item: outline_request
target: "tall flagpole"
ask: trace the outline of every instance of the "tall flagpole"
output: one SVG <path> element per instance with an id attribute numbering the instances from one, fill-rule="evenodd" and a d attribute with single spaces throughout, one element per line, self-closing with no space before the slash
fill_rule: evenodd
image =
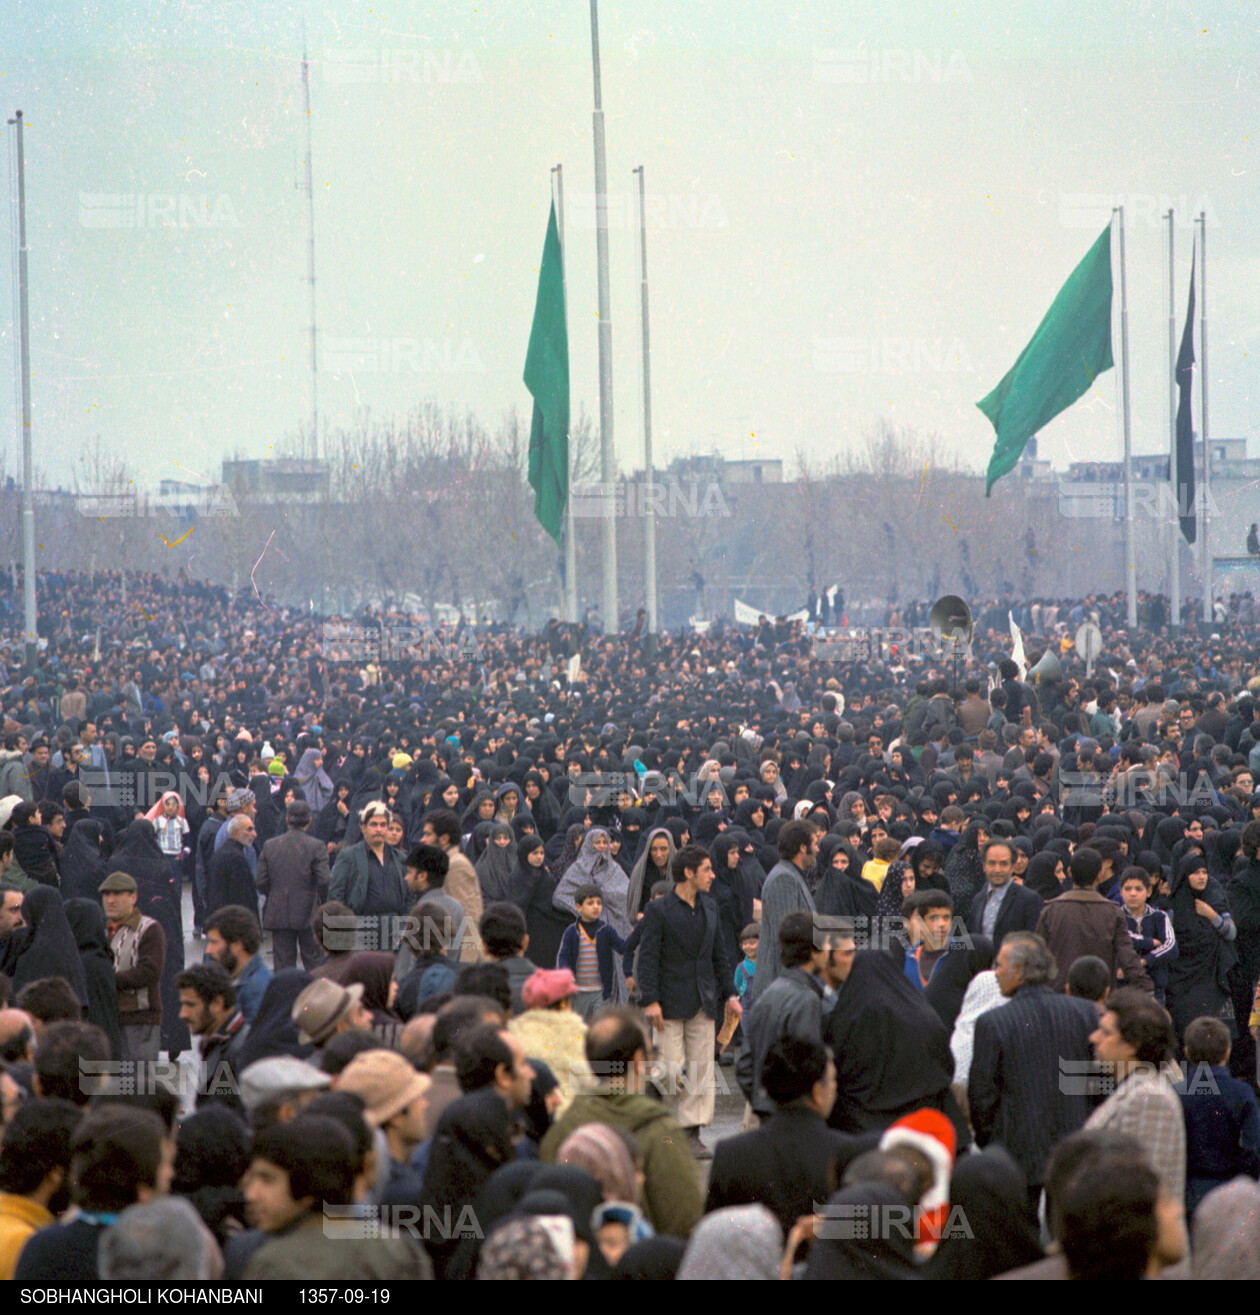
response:
<path id="1" fill-rule="evenodd" d="M 306 133 L 306 154 L 304 164 L 304 186 L 308 201 L 308 275 L 310 310 L 311 433 L 311 456 L 314 461 L 318 458 L 317 336 L 314 220 L 309 73 L 305 36 L 305 29 L 303 24 L 303 55 L 301 69 L 304 114 Z"/>
<path id="2" fill-rule="evenodd" d="M 616 468 L 613 433 L 612 364 L 612 333 L 609 288 L 608 213 L 605 143 L 599 52 L 597 0 L 590 0 L 594 95 L 593 125 L 597 222 L 598 328 L 601 448 L 601 479 L 604 499 L 603 536 L 603 617 L 605 634 L 616 634 L 619 629 L 615 503 Z"/>
<path id="3" fill-rule="evenodd" d="M 37 614 L 36 603 L 31 394 L 30 389 L 29 296 L 28 260 L 25 214 L 23 114 L 19 109 L 9 123 L 16 125 L 16 175 L 15 184 L 17 259 L 17 338 L 23 470 L 23 498 L 22 507 L 25 653 L 27 675 L 34 674 L 37 660 Z"/>
<path id="4" fill-rule="evenodd" d="M 640 208 L 642 346 L 644 429 L 644 475 L 647 500 L 645 523 L 645 569 L 647 625 L 648 633 L 654 635 L 658 630 L 654 490 L 654 474 L 652 446 L 650 369 L 649 302 L 646 238 L 645 177 L 643 165 L 632 171 L 638 175 Z"/>
<path id="5" fill-rule="evenodd" d="M 1127 626 L 1131 632 L 1137 626 L 1137 599 L 1134 531 L 1134 494 L 1132 472 L 1129 391 L 1129 365 L 1127 311 L 1127 289 L 1125 265 L 1124 207 L 1120 205 L 1113 213 L 1119 214 L 1119 237 L 1121 305 L 1122 395 L 1126 513 L 1125 518 L 1125 546 L 1127 589 Z"/>
<path id="6" fill-rule="evenodd" d="M 1213 565 L 1209 543 L 1209 508 L 1211 504 L 1210 489 L 1211 470 L 1209 438 L 1208 375 L 1208 358 L 1206 296 L 1208 280 L 1206 270 L 1206 211 L 1201 211 L 1199 219 L 1201 244 L 1200 249 L 1200 306 L 1201 310 L 1200 333 L 1201 360 L 1200 364 L 1203 498 L 1202 504 L 1203 586 L 1205 634 L 1210 634 L 1214 612 L 1213 579 Z"/>
<path id="7" fill-rule="evenodd" d="M 1180 621 L 1180 563 L 1181 541 L 1180 512 L 1184 495 L 1180 488 L 1177 461 L 1177 423 L 1178 395 L 1176 374 L 1177 350 L 1175 302 L 1174 212 L 1171 206 L 1168 213 L 1169 343 L 1170 482 L 1176 493 L 1177 513 L 1173 518 L 1171 526 L 1170 587 L 1170 626 L 1176 629 Z"/>
<path id="8" fill-rule="evenodd" d="M 565 586 L 563 602 L 567 620 L 575 623 L 578 619 L 576 551 L 576 540 L 573 507 L 573 462 L 570 432 L 566 446 L 568 452 L 567 493 L 565 515 Z M 558 164 L 551 169 L 555 177 L 555 191 L 558 234 L 561 251 L 562 285 L 565 301 L 566 335 L 567 342 L 567 263 L 565 241 L 562 163 Z"/>

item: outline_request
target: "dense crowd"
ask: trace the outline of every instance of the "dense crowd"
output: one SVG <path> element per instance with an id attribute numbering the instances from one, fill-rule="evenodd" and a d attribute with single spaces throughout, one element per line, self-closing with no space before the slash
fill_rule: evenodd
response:
<path id="1" fill-rule="evenodd" d="M 19 594 L 0 582 L 0 846 L 0 1275 L 45 1284 L 108 1278 L 723 1278 L 1254 1277 L 1260 1274 L 1260 1166 L 1255 997 L 1260 971 L 1260 632 L 1250 596 L 1221 600 L 1209 626 L 1169 630 L 1164 599 L 1144 598 L 1137 631 L 1124 630 L 1124 598 L 979 600 L 967 649 L 930 642 L 926 605 L 889 606 L 882 628 L 849 628 L 839 592 L 809 600 L 807 618 L 650 636 L 641 622 L 613 635 L 555 622 L 537 635 L 502 626 L 425 629 L 412 617 L 378 611 L 330 620 L 190 580 L 42 575 L 36 670 L 25 672 Z M 1083 622 L 1100 629 L 1103 649 L 1086 668 L 1073 643 Z"/>

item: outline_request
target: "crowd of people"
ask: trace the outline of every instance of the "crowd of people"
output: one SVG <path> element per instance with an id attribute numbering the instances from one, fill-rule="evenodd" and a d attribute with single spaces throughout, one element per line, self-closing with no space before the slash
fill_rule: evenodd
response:
<path id="1" fill-rule="evenodd" d="M 884 633 L 846 653 L 842 593 L 825 591 L 831 615 L 661 635 L 455 627 L 393 652 L 378 633 L 415 620 L 377 612 L 337 623 L 338 649 L 321 617 L 189 579 L 41 575 L 38 654 L 27 672 L 16 592 L 0 580 L 0 790 L 0 1275 L 42 1285 L 108 1278 L 1212 1278 L 1260 1276 L 1260 1124 L 1255 1036 L 1260 1019 L 1260 632 L 1249 597 L 1222 599 L 1210 629 L 1169 630 L 1161 599 L 1144 600 L 1144 627 L 1126 633 L 1123 597 L 978 603 L 972 642 L 958 664 L 904 638 L 928 608 L 890 608 Z M 1104 648 L 1086 670 L 1071 642 L 1082 620 L 1099 625 Z M 1024 629 L 1026 667 L 1011 656 L 1010 611 Z"/>

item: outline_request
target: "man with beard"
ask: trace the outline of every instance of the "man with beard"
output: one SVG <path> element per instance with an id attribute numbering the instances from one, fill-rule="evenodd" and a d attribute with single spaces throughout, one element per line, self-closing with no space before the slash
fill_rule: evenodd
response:
<path id="1" fill-rule="evenodd" d="M 72 1103 L 57 1099 L 40 1099 L 19 1108 L 5 1128 L 0 1148 L 0 1280 L 12 1280 L 21 1249 L 35 1232 L 52 1224 L 70 1203 L 70 1138 L 81 1120 L 82 1111 Z"/>
<path id="2" fill-rule="evenodd" d="M 236 1005 L 236 992 L 227 969 L 215 959 L 204 963 L 190 965 L 175 979 L 180 998 L 180 1017 L 188 1026 L 199 1054 L 201 1065 L 197 1087 L 197 1107 L 216 1102 L 225 1104 L 242 1115 L 245 1109 L 239 1098 L 237 1076 L 231 1067 L 234 1055 L 247 1029 L 245 1017 Z"/>
<path id="3" fill-rule="evenodd" d="M 256 916 L 247 908 L 230 905 L 219 909 L 206 920 L 207 956 L 226 970 L 235 986 L 237 1006 L 247 1022 L 253 1022 L 272 973 L 259 953 L 261 946 L 261 931 Z"/>

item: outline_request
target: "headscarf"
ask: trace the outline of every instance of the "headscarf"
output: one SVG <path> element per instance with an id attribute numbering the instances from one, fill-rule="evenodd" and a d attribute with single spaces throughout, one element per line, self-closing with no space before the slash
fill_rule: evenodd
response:
<path id="1" fill-rule="evenodd" d="M 283 1056 L 307 1060 L 317 1047 L 301 1043 L 298 1028 L 291 1015 L 293 1004 L 301 993 L 314 979 L 309 973 L 295 968 L 276 971 L 265 988 L 257 1013 L 235 1059 L 239 1072 L 258 1060 Z"/>
<path id="2" fill-rule="evenodd" d="M 1214 1189 L 1203 1198 L 1194 1214 L 1192 1255 L 1194 1279 L 1214 1280 L 1255 1280 L 1260 1278 L 1260 1188 L 1251 1178 L 1239 1177 Z"/>
<path id="3" fill-rule="evenodd" d="M 25 894 L 22 911 L 30 935 L 18 958 L 13 974 L 13 989 L 15 997 L 29 982 L 60 976 L 70 984 L 81 1005 L 89 1004 L 86 977 L 75 936 L 67 920 L 60 893 L 53 887 L 39 885 Z"/>
<path id="4" fill-rule="evenodd" d="M 121 1055 L 122 1036 L 115 976 L 115 961 L 110 945 L 105 915 L 100 904 L 94 900 L 75 898 L 64 902 L 65 916 L 75 940 L 83 967 L 87 994 L 87 1020 L 101 1028 L 109 1039 L 113 1056 Z"/>
<path id="5" fill-rule="evenodd" d="M 1204 891 L 1195 891 L 1189 882 L 1189 876 L 1197 870 L 1207 870 L 1207 861 L 1201 853 L 1190 853 L 1183 858 L 1173 879 L 1170 892 L 1172 921 L 1179 952 L 1177 960 L 1170 967 L 1170 980 L 1175 979 L 1184 993 L 1194 986 L 1214 981 L 1221 991 L 1229 992 L 1228 974 L 1239 958 L 1235 946 L 1221 937 L 1210 923 L 1195 910 L 1195 900 L 1203 900 L 1221 916 L 1230 912 L 1223 884 L 1210 874 Z"/>
<path id="6" fill-rule="evenodd" d="M 752 921 L 753 902 L 760 894 L 760 880 L 755 884 L 750 880 L 743 865 L 744 856 L 743 852 L 747 839 L 742 832 L 728 830 L 717 837 L 710 847 L 710 856 L 714 872 L 714 880 L 710 892 L 717 903 L 722 929 L 726 937 L 728 952 L 732 964 L 740 962 L 739 935 L 742 929 Z M 732 868 L 728 863 L 731 852 L 737 853 L 736 867 Z"/>
<path id="7" fill-rule="evenodd" d="M 176 799 L 178 806 L 176 816 L 186 819 L 185 807 L 181 797 L 176 791 L 166 791 L 160 797 L 144 815 L 146 820 L 154 824 L 159 818 L 164 817 L 164 803 L 169 796 Z"/>
<path id="8" fill-rule="evenodd" d="M 784 1244 L 783 1232 L 778 1220 L 763 1204 L 751 1204 L 720 1209 L 704 1216 L 692 1231 L 677 1276 L 677 1280 L 776 1280 Z"/>
<path id="9" fill-rule="evenodd" d="M 493 1172 L 513 1159 L 512 1119 L 503 1097 L 489 1088 L 459 1098 L 444 1110 L 434 1134 L 421 1195 L 421 1205 L 443 1219 L 447 1210 L 453 1218 L 470 1202 L 475 1200 Z M 437 1278 L 444 1278 L 447 1264 L 458 1245 L 458 1239 L 434 1239 L 426 1244 Z"/>
<path id="10" fill-rule="evenodd" d="M 948 1226 L 939 1247 L 922 1271 L 927 1279 L 984 1280 L 1042 1259 L 1037 1223 L 1029 1207 L 1024 1173 L 1004 1150 L 995 1144 L 981 1152 L 965 1155 L 956 1161 L 950 1184 L 950 1215 L 956 1208 L 967 1224 L 955 1234 Z"/>
<path id="11" fill-rule="evenodd" d="M 629 884 L 625 874 L 608 852 L 598 853 L 594 848 L 594 840 L 599 835 L 607 836 L 609 832 L 599 827 L 591 827 L 585 839 L 578 857 L 562 876 L 553 897 L 553 904 L 576 915 L 576 905 L 573 898 L 574 892 L 581 886 L 591 884 L 598 886 L 603 894 L 603 914 L 609 925 L 622 937 L 628 936 L 632 925 L 627 913 L 627 896 Z"/>
<path id="12" fill-rule="evenodd" d="M 497 1225 L 513 1214 L 518 1204 L 529 1192 L 531 1183 L 544 1166 L 536 1159 L 517 1159 L 495 1170 L 486 1181 L 474 1203 L 479 1236 L 464 1236 L 447 1268 L 447 1279 L 465 1279 L 475 1272 L 484 1237 L 488 1237 Z"/>
<path id="13" fill-rule="evenodd" d="M 627 901 L 631 919 L 636 919 L 638 914 L 643 911 L 650 900 L 651 886 L 659 881 L 672 879 L 671 870 L 673 860 L 678 850 L 671 831 L 663 825 L 647 830 L 641 841 L 640 851 L 629 878 Z M 650 858 L 650 851 L 653 840 L 658 834 L 667 840 L 669 849 L 664 872 L 657 868 Z"/>
<path id="14" fill-rule="evenodd" d="M 479 821 L 474 826 L 471 832 L 467 848 L 468 855 L 475 867 L 486 851 L 491 835 L 495 827 L 503 824 L 490 821 Z"/>
<path id="15" fill-rule="evenodd" d="M 304 792 L 313 815 L 317 816 L 328 803 L 334 794 L 333 782 L 321 763 L 320 767 L 315 767 L 315 759 L 324 757 L 318 748 L 308 748 L 302 754 L 294 773 L 297 782 Z"/>
<path id="16" fill-rule="evenodd" d="M 861 877 L 861 858 L 851 843 L 831 834 L 820 843 L 820 855 L 824 844 L 828 843 L 829 861 L 814 895 L 815 911 L 826 916 L 856 919 L 857 928 L 871 930 L 878 906 L 878 895 L 873 884 Z M 849 858 L 849 867 L 843 872 L 831 866 L 831 860 L 838 851 L 844 851 Z"/>
<path id="17" fill-rule="evenodd" d="M 1024 874 L 1024 885 L 1047 901 L 1056 898 L 1063 892 L 1063 888 L 1055 876 L 1056 869 L 1062 860 L 1059 854 L 1051 850 L 1044 850 L 1033 855 Z"/>
<path id="18" fill-rule="evenodd" d="M 506 835 L 509 841 L 514 841 L 511 824 L 499 821 L 491 826 L 485 847 L 475 865 L 484 905 L 511 900 L 516 857 L 513 845 L 500 846 L 493 842 L 497 835 Z"/>
<path id="19" fill-rule="evenodd" d="M 627 873 L 631 872 L 638 857 L 643 831 L 647 823 L 647 814 L 641 807 L 630 807 L 621 814 L 620 827 L 622 838 L 622 846 L 617 858 Z"/>
<path id="20" fill-rule="evenodd" d="M 394 955 L 386 951 L 359 951 L 351 956 L 340 978 L 340 984 L 347 987 L 357 983 L 363 986 L 362 1004 L 372 1012 L 386 1012 L 389 1008 L 389 992 L 393 979 Z"/>
<path id="21" fill-rule="evenodd" d="M 561 878 L 578 856 L 587 833 L 587 828 L 581 822 L 568 825 L 561 838 L 559 831 L 553 838 L 552 845 L 559 839 L 558 854 L 553 861 L 551 853 L 551 845 L 547 846 L 549 865 Z"/>
<path id="22" fill-rule="evenodd" d="M 134 878 L 140 891 L 140 902 L 142 906 L 146 896 L 169 892 L 173 886 L 170 865 L 162 852 L 152 824 L 142 819 L 136 819 L 127 826 L 117 847 L 111 856 L 106 867 L 107 874 L 125 872 Z"/>
<path id="23" fill-rule="evenodd" d="M 944 875 L 948 882 L 955 909 L 965 918 L 969 912 L 972 902 L 984 885 L 983 860 L 979 851 L 979 836 L 982 831 L 988 833 L 992 827 L 986 821 L 974 820 L 966 826 L 961 838 L 953 847 L 944 867 Z"/>
<path id="24" fill-rule="evenodd" d="M 105 832 L 103 823 L 95 819 L 87 818 L 75 824 L 69 835 L 60 863 L 61 889 L 64 900 L 85 899 L 95 902 L 99 900 L 99 887 L 106 874 L 106 860 L 103 853 Z"/>
<path id="25" fill-rule="evenodd" d="M 916 1279 L 920 1276 L 914 1261 L 911 1228 L 885 1227 L 876 1222 L 881 1214 L 891 1208 L 904 1211 L 908 1204 L 891 1185 L 881 1182 L 868 1182 L 841 1189 L 828 1200 L 824 1215 L 829 1220 L 854 1220 L 858 1226 L 829 1226 L 811 1247 L 805 1274 L 806 1280 L 825 1279 Z"/>
<path id="26" fill-rule="evenodd" d="M 623 1254 L 612 1274 L 613 1280 L 673 1280 L 676 1276 L 688 1245 L 678 1238 L 665 1235 L 660 1235 L 630 1246 Z"/>
<path id="27" fill-rule="evenodd" d="M 587 1172 L 598 1182 L 604 1201 L 615 1201 L 636 1204 L 638 1195 L 634 1161 L 623 1135 L 610 1125 L 594 1121 L 577 1127 L 560 1145 L 556 1155 L 556 1164 L 574 1166 Z"/>
<path id="28" fill-rule="evenodd" d="M 949 1045 L 949 1032 L 936 1012 L 889 955 L 878 949 L 856 952 L 849 977 L 839 989 L 836 1005 L 825 1027 L 825 1039 L 834 1051 L 839 1092 L 830 1122 L 842 1131 L 859 1132 L 885 1127 L 904 1114 L 924 1105 L 937 1107 L 953 1076 L 953 1060 Z"/>
<path id="29" fill-rule="evenodd" d="M 476 1268 L 476 1279 L 481 1280 L 562 1280 L 569 1277 L 569 1267 L 556 1250 L 551 1233 L 538 1218 L 524 1216 L 507 1218 L 490 1233 L 480 1250 Z"/>
<path id="30" fill-rule="evenodd" d="M 280 834 L 284 825 L 282 816 L 273 797 L 270 774 L 260 773 L 250 777 L 249 788 L 256 801 L 256 807 L 254 819 L 257 834 L 256 841 L 259 848 L 268 840 Z"/>
<path id="31" fill-rule="evenodd" d="M 512 882 L 512 900 L 525 913 L 530 943 L 528 951 L 532 961 L 543 966 L 551 966 L 556 963 L 563 934 L 573 920 L 572 915 L 556 907 L 553 900 L 559 880 L 550 874 L 546 864 L 538 868 L 531 867 L 527 860 L 535 849 L 545 848 L 539 836 L 526 836 L 517 843 L 517 863 Z"/>

